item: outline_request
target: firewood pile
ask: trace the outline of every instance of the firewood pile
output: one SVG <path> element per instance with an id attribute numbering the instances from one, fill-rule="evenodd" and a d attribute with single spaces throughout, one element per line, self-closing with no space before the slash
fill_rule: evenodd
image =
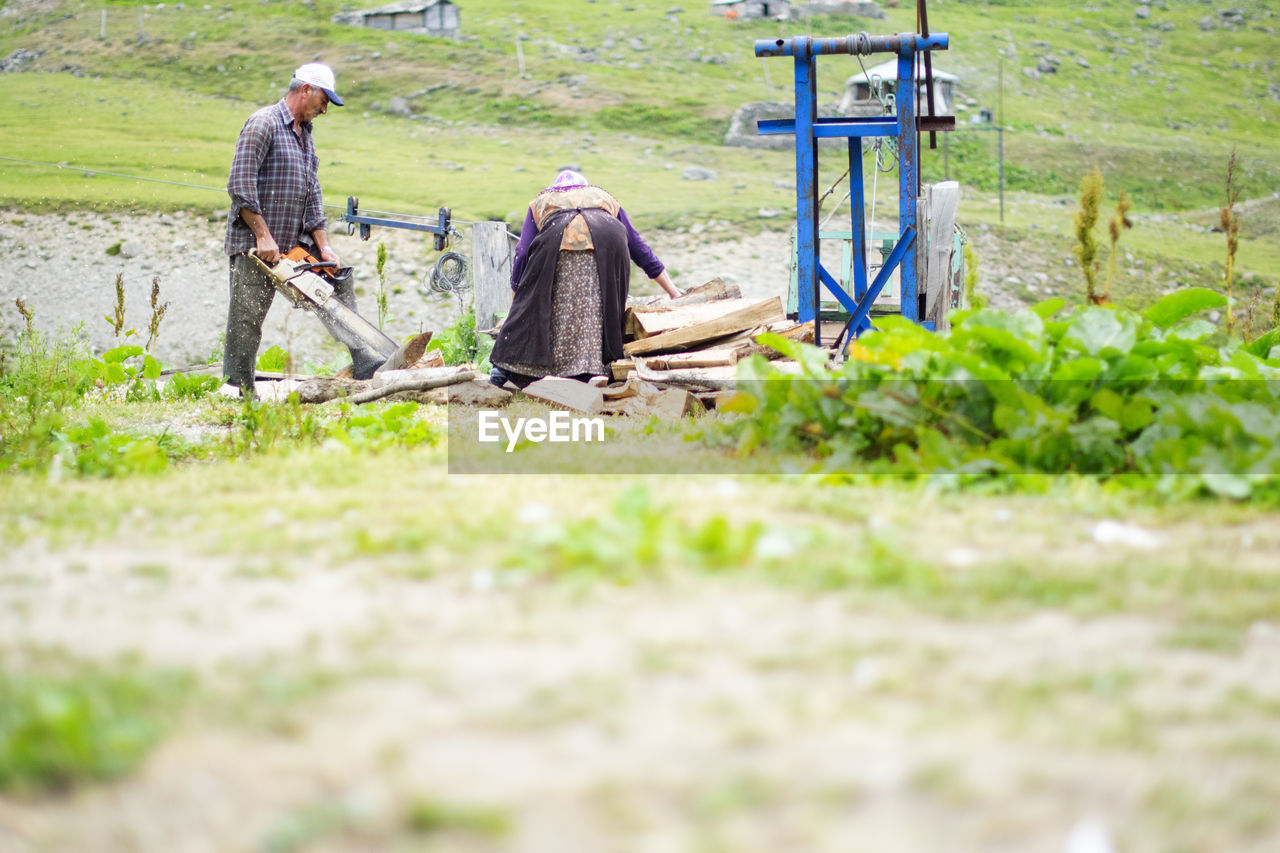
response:
<path id="1" fill-rule="evenodd" d="M 714 406 L 734 389 L 738 361 L 756 353 L 771 359 L 782 359 L 781 353 L 754 341 L 766 330 L 800 342 L 814 341 L 813 322 L 800 324 L 786 318 L 780 298 L 743 299 L 738 288 L 714 279 L 676 299 L 628 305 L 625 318 L 624 358 L 609 365 L 613 376 L 586 383 L 560 378 L 546 378 L 523 388 L 523 394 L 548 404 L 586 413 L 671 418 L 699 414 Z"/>

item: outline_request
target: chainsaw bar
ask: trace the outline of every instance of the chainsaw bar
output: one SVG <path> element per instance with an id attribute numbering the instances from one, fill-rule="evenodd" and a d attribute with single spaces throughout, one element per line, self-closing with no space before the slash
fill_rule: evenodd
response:
<path id="1" fill-rule="evenodd" d="M 385 361 L 399 348 L 396 342 L 359 314 L 341 303 L 335 295 L 333 286 L 321 276 L 309 270 L 309 265 L 282 258 L 273 267 L 251 252 L 250 256 L 269 277 L 276 289 L 295 306 L 314 313 L 333 337 L 353 350 L 373 350 Z"/>

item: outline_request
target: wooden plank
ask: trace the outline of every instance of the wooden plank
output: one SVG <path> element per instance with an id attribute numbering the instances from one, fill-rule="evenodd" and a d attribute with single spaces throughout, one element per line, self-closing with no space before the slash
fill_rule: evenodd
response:
<path id="1" fill-rule="evenodd" d="M 614 381 L 625 381 L 631 373 L 633 369 L 633 364 L 631 359 L 620 359 L 611 363 L 611 370 Z"/>
<path id="2" fill-rule="evenodd" d="M 548 404 L 592 415 L 603 412 L 603 396 L 602 389 L 573 379 L 558 377 L 548 377 L 534 382 L 523 388 L 523 393 L 532 398 Z"/>
<path id="3" fill-rule="evenodd" d="M 497 315 L 509 312 L 513 295 L 510 283 L 514 245 L 504 222 L 476 222 L 472 225 L 473 247 L 471 262 L 476 328 L 482 330 L 491 328 L 495 324 Z"/>
<path id="4" fill-rule="evenodd" d="M 951 256 L 954 248 L 954 226 L 960 195 L 959 182 L 950 181 L 929 186 L 926 191 L 927 217 L 927 232 L 926 265 L 920 280 L 924 281 L 925 297 L 925 309 L 923 320 L 933 320 L 937 331 L 944 331 L 946 326 L 946 314 L 950 307 Z"/>
<path id="5" fill-rule="evenodd" d="M 630 356 L 685 350 L 696 347 L 702 343 L 760 325 L 784 320 L 781 302 L 778 296 L 750 304 L 728 314 L 625 344 L 624 352 Z"/>

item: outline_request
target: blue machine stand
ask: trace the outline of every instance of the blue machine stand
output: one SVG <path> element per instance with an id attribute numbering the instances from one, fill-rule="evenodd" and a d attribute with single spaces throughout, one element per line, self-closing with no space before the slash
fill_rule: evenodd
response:
<path id="1" fill-rule="evenodd" d="M 918 323 L 921 319 L 915 256 L 917 197 L 919 193 L 919 132 L 954 129 L 954 116 L 916 116 L 916 54 L 948 48 L 949 38 L 945 32 L 926 36 L 909 32 L 880 37 L 862 33 L 842 38 L 801 37 L 755 41 L 756 57 L 794 57 L 795 119 L 763 120 L 758 123 L 759 134 L 794 134 L 796 147 L 797 210 L 797 309 L 800 322 L 819 319 L 820 282 L 850 316 L 850 338 L 870 327 L 869 310 L 895 268 L 900 267 L 902 316 Z M 818 118 L 817 113 L 817 56 L 838 54 L 867 55 L 874 53 L 897 53 L 896 116 Z M 820 264 L 818 142 L 822 138 L 848 138 L 852 221 L 854 292 L 851 296 Z M 867 281 L 862 142 L 863 137 L 894 137 L 897 141 L 899 169 L 899 238 L 873 282 Z M 815 321 L 815 343 L 821 345 L 821 324 Z"/>

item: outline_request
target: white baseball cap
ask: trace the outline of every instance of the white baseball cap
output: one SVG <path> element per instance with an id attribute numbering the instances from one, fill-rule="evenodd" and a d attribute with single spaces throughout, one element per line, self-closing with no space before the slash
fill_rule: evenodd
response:
<path id="1" fill-rule="evenodd" d="M 294 73 L 294 78 L 324 91 L 331 103 L 337 106 L 343 106 L 345 102 L 335 93 L 335 79 L 333 71 L 326 65 L 318 63 L 311 63 L 300 66 Z"/>

